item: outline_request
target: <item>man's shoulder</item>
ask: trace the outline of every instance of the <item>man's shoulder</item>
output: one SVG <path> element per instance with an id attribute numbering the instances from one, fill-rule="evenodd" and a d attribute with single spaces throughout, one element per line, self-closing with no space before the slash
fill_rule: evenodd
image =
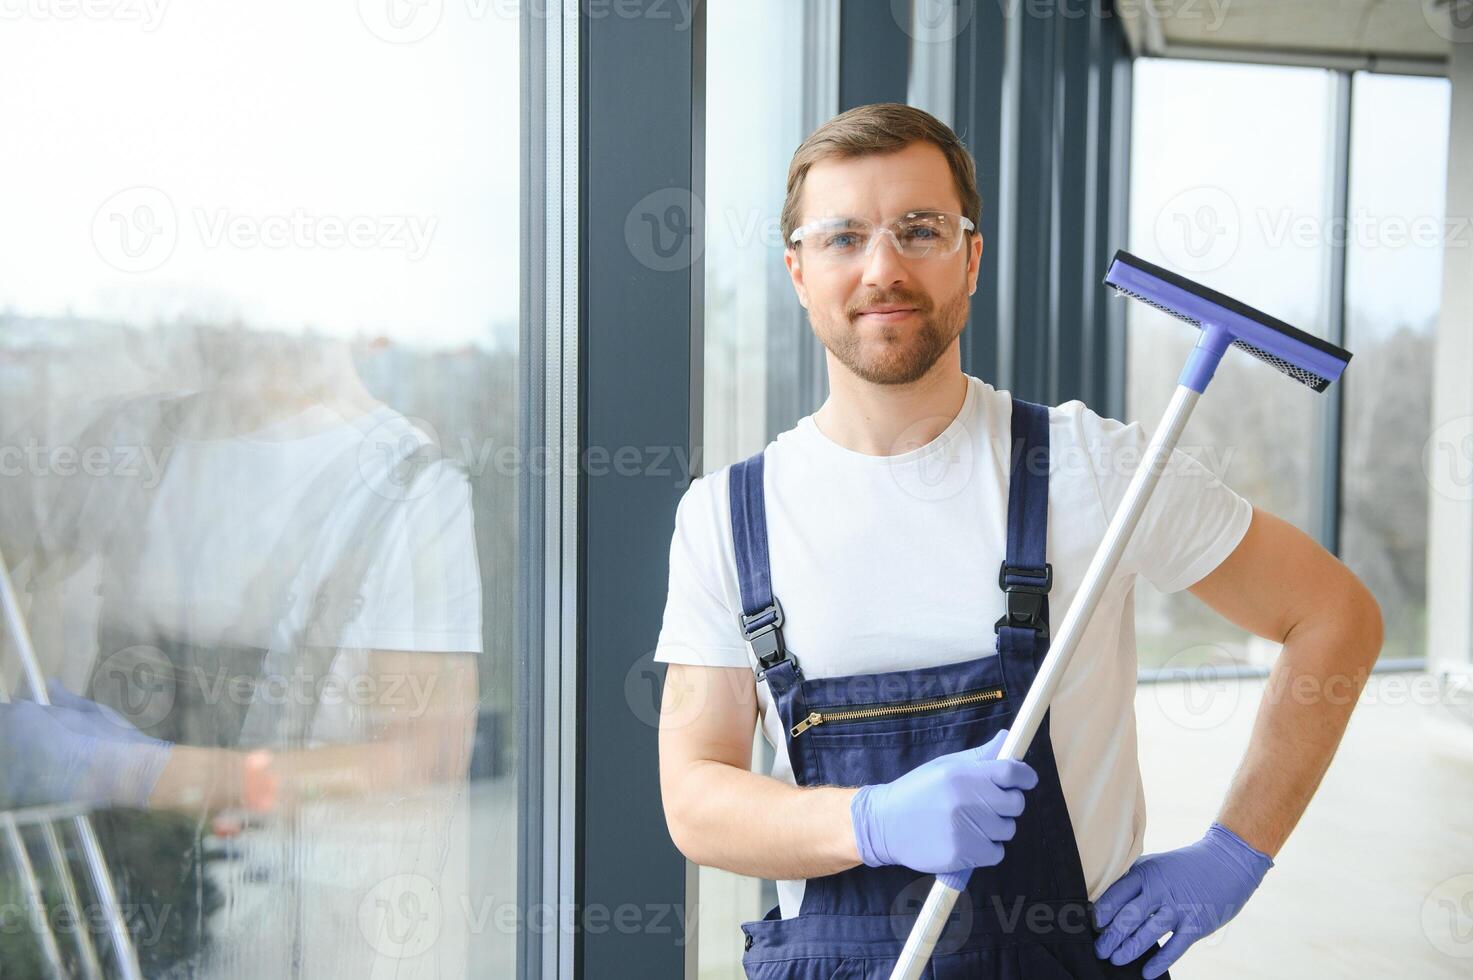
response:
<path id="1" fill-rule="evenodd" d="M 733 464 L 727 464 L 707 473 L 693 477 L 682 493 L 677 508 L 676 521 L 678 529 L 683 529 L 688 534 L 698 527 L 705 528 L 712 527 L 725 518 L 727 511 L 725 503 L 730 470 Z"/>
<path id="2" fill-rule="evenodd" d="M 1080 399 L 1073 399 L 1049 407 L 1050 428 L 1056 433 L 1064 434 L 1072 442 L 1079 445 L 1088 446 L 1116 438 L 1125 430 L 1139 425 L 1135 422 L 1127 422 L 1099 412 Z"/>
<path id="3" fill-rule="evenodd" d="M 735 469 L 759 456 L 763 457 L 764 475 L 761 488 L 762 498 L 759 502 L 765 507 L 777 484 L 796 461 L 795 455 L 801 458 L 801 449 L 785 438 L 786 432 L 771 441 L 761 450 L 720 466 L 693 478 L 683 492 L 677 507 L 676 524 L 688 535 L 707 536 L 714 532 L 718 537 L 725 537 L 729 527 L 732 510 L 730 500 L 732 474 Z"/>

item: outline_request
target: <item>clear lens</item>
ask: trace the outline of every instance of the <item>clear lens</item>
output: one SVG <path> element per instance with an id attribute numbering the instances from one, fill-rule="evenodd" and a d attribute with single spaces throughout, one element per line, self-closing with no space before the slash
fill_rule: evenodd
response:
<path id="1" fill-rule="evenodd" d="M 922 212 L 904 216 L 893 223 L 892 227 L 901 246 L 901 254 L 909 258 L 922 258 L 934 255 L 945 255 L 955 251 L 961 240 L 961 228 L 959 222 L 950 216 L 939 212 Z"/>
<path id="2" fill-rule="evenodd" d="M 817 222 L 803 230 L 801 241 L 805 250 L 825 261 L 840 262 L 869 254 L 872 240 L 877 236 L 891 237 L 900 254 L 907 259 L 920 259 L 953 254 L 960 245 L 964 231 L 959 216 L 941 212 L 912 212 L 898 218 L 882 229 L 863 219 L 836 218 Z"/>
<path id="3" fill-rule="evenodd" d="M 871 229 L 853 226 L 831 231 L 821 231 L 803 241 L 813 241 L 820 252 L 829 257 L 841 257 L 864 253 L 873 234 Z"/>

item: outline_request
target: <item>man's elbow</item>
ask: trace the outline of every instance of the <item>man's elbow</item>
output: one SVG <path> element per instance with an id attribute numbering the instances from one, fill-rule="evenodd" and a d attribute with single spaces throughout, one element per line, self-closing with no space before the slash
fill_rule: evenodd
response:
<path id="1" fill-rule="evenodd" d="M 1367 587 L 1357 579 L 1359 595 L 1354 600 L 1353 620 L 1356 624 L 1355 632 L 1361 639 L 1367 661 L 1372 663 L 1377 659 L 1384 644 L 1384 622 L 1379 604 Z"/>
<path id="2" fill-rule="evenodd" d="M 1379 604 L 1367 586 L 1354 573 L 1347 573 L 1347 582 L 1342 591 L 1341 601 L 1337 605 L 1340 611 L 1336 616 L 1349 634 L 1355 638 L 1355 647 L 1373 662 L 1378 655 L 1384 642 L 1384 622 Z"/>
<path id="3" fill-rule="evenodd" d="M 684 819 L 684 812 L 681 799 L 671 785 L 671 780 L 662 772 L 661 787 L 661 802 L 668 834 L 678 850 L 687 857 L 688 828 Z"/>
<path id="4" fill-rule="evenodd" d="M 1301 625 L 1315 624 L 1321 628 L 1333 631 L 1339 638 L 1336 649 L 1341 656 L 1352 662 L 1354 667 L 1368 670 L 1378 657 L 1384 642 L 1384 623 L 1380 606 L 1374 596 L 1359 578 L 1347 570 L 1343 578 L 1327 591 L 1316 615 L 1301 621 Z"/>
<path id="5" fill-rule="evenodd" d="M 692 763 L 681 772 L 668 774 L 662 781 L 662 804 L 668 832 L 677 849 L 688 859 L 700 865 L 702 856 L 696 806 L 690 788 L 692 772 L 698 767 Z"/>
<path id="6" fill-rule="evenodd" d="M 666 807 L 666 820 L 668 833 L 677 850 L 687 859 L 696 864 L 701 864 L 701 853 L 697 843 L 697 838 L 687 823 L 683 822 Z"/>

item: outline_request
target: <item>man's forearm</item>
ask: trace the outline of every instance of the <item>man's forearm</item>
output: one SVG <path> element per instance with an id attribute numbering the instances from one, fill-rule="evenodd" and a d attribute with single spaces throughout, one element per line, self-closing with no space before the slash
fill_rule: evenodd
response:
<path id="1" fill-rule="evenodd" d="M 1374 602 L 1353 602 L 1338 611 L 1305 619 L 1290 632 L 1272 671 L 1257 714 L 1250 743 L 1221 810 L 1219 821 L 1269 857 L 1275 856 L 1302 815 L 1328 767 L 1382 644 L 1381 620 Z"/>
<path id="2" fill-rule="evenodd" d="M 209 814 L 241 805 L 244 780 L 244 752 L 230 749 L 175 745 L 148 801 L 149 808 Z"/>
<path id="3" fill-rule="evenodd" d="M 797 787 L 768 776 L 713 761 L 693 762 L 681 777 L 678 825 L 671 826 L 677 846 L 694 862 L 754 877 L 789 880 L 829 875 L 860 865 L 849 808 L 856 787 Z"/>
<path id="4" fill-rule="evenodd" d="M 150 807 L 208 813 L 248 805 L 287 809 L 312 799 L 360 797 L 442 783 L 462 784 L 467 773 L 475 729 L 478 694 L 474 653 L 420 653 L 374 650 L 371 655 L 371 673 L 366 676 L 385 692 L 385 701 L 362 706 L 373 711 L 374 740 L 295 748 L 280 748 L 268 752 L 175 745 L 148 802 Z M 254 802 L 246 798 L 253 774 L 256 791 L 268 784 L 272 789 Z M 401 689 L 414 693 L 389 701 L 387 691 Z"/>
<path id="5" fill-rule="evenodd" d="M 448 748 L 405 734 L 378 741 L 256 753 L 234 749 L 176 745 L 148 801 L 151 808 L 210 813 L 246 804 L 247 758 L 253 754 L 261 759 L 261 775 L 272 784 L 271 807 L 287 809 L 313 799 L 362 797 L 448 782 L 463 782 L 470 750 L 460 744 L 464 739 L 448 739 Z"/>

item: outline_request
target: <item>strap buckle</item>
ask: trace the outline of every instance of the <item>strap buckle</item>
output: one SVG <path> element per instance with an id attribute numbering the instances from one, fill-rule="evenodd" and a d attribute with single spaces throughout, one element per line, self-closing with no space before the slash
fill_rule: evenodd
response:
<path id="1" fill-rule="evenodd" d="M 750 643 L 760 666 L 767 670 L 788 658 L 781 631 L 785 616 L 780 603 L 775 595 L 772 604 L 751 615 L 744 614 L 739 617 L 744 639 Z M 757 626 L 752 626 L 752 622 L 759 622 Z"/>
<path id="2" fill-rule="evenodd" d="M 1049 636 L 1049 627 L 1042 614 L 1043 604 L 1052 584 L 1052 563 L 1045 563 L 1042 569 L 1035 566 L 1009 565 L 1005 559 L 1000 568 L 998 581 L 1007 598 L 1007 611 L 995 624 L 994 631 L 998 632 L 1004 625 L 1021 628 L 1031 628 L 1038 631 L 1042 640 L 1047 640 Z M 1039 581 L 1010 583 L 1006 580 L 1010 574 Z"/>

